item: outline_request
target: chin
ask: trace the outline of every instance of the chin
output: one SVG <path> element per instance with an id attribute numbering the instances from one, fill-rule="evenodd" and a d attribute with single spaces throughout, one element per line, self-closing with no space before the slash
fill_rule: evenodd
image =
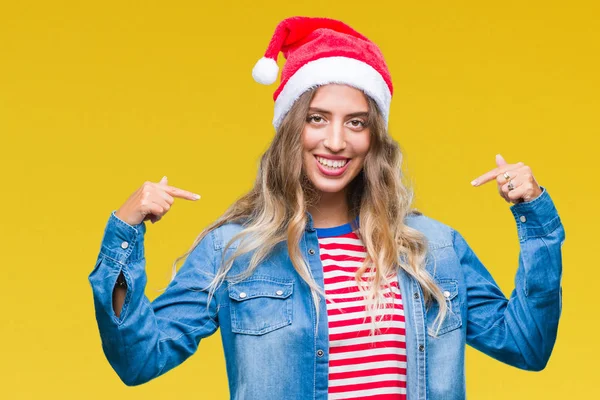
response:
<path id="1" fill-rule="evenodd" d="M 346 171 L 347 173 L 342 177 L 336 178 L 332 178 L 324 176 L 318 170 L 314 171 L 313 169 L 308 175 L 309 179 L 317 191 L 324 193 L 338 193 L 344 190 L 349 184 L 358 174 L 361 171 Z"/>
<path id="2" fill-rule="evenodd" d="M 331 183 L 327 182 L 323 182 L 318 179 L 316 180 L 311 180 L 313 184 L 317 190 L 323 193 L 337 193 L 343 191 L 347 185 L 346 182 L 335 182 Z"/>

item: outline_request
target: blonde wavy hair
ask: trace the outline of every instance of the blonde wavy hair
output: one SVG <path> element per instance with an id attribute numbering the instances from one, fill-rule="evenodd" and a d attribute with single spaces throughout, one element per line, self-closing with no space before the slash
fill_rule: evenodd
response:
<path id="1" fill-rule="evenodd" d="M 228 223 L 242 223 L 244 228 L 225 245 L 223 255 L 235 241 L 240 240 L 236 251 L 221 263 L 208 288 L 210 297 L 225 280 L 235 283 L 248 278 L 278 243 L 286 241 L 289 257 L 296 271 L 310 287 L 317 314 L 323 291 L 313 278 L 299 247 L 307 222 L 307 208 L 318 203 L 319 195 L 304 171 L 302 135 L 310 104 L 316 91 L 315 87 L 304 93 L 288 112 L 269 147 L 262 156 L 256 180 L 252 189 L 232 204 L 221 217 L 207 227 L 198 235 L 190 249 L 173 263 L 173 279 L 179 261 L 184 260 L 210 231 Z M 401 168 L 402 154 L 399 145 L 387 132 L 383 118 L 373 100 L 367 95 L 369 109 L 370 147 L 362 170 L 349 185 L 347 193 L 349 216 L 353 221 L 358 215 L 360 228 L 356 231 L 366 249 L 365 261 L 355 276 L 367 302 L 367 315 L 375 325 L 377 311 L 387 305 L 381 287 L 389 284 L 389 279 L 401 268 L 418 281 L 422 289 L 426 304 L 431 305 L 434 300 L 440 307 L 434 322 L 438 330 L 449 308 L 441 291 L 425 268 L 427 241 L 422 233 L 404 224 L 406 214 L 421 214 L 411 207 L 413 191 L 403 184 Z M 235 276 L 228 275 L 236 258 L 247 253 L 252 253 L 250 263 L 244 272 Z M 370 272 L 369 279 L 362 279 L 364 272 Z"/>

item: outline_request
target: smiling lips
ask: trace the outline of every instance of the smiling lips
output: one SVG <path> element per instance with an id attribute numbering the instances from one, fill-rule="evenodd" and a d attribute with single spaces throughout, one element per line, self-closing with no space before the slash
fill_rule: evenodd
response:
<path id="1" fill-rule="evenodd" d="M 330 159 L 319 156 L 315 156 L 315 157 L 319 163 L 327 167 L 334 168 L 340 168 L 346 165 L 346 163 L 350 160 L 348 159 L 338 160 Z"/>
<path id="2" fill-rule="evenodd" d="M 350 163 L 351 159 L 346 158 L 336 159 L 327 158 L 319 156 L 315 156 L 315 160 L 317 161 L 317 165 L 319 169 L 324 175 L 331 176 L 336 176 L 340 175 L 347 169 L 347 165 Z"/>

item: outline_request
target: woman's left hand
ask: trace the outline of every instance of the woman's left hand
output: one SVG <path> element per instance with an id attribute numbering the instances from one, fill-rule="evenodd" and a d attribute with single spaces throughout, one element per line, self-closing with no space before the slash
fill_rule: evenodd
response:
<path id="1" fill-rule="evenodd" d="M 508 164 L 499 153 L 496 157 L 497 168 L 494 169 L 480 176 L 470 183 L 474 186 L 480 186 L 490 181 L 495 179 L 497 183 L 499 193 L 507 202 L 516 204 L 531 201 L 538 197 L 543 191 L 536 181 L 530 167 L 521 162 L 514 164 Z M 509 179 L 512 185 L 509 191 Z M 506 180 L 505 174 L 510 177 Z"/>

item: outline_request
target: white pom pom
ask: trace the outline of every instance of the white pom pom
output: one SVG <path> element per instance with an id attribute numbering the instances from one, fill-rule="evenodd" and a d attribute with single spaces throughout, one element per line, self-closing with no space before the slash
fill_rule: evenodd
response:
<path id="1" fill-rule="evenodd" d="M 266 57 L 262 57 L 255 65 L 252 71 L 252 75 L 255 81 L 262 84 L 266 85 L 270 85 L 276 81 L 278 74 L 279 68 L 275 60 Z"/>

